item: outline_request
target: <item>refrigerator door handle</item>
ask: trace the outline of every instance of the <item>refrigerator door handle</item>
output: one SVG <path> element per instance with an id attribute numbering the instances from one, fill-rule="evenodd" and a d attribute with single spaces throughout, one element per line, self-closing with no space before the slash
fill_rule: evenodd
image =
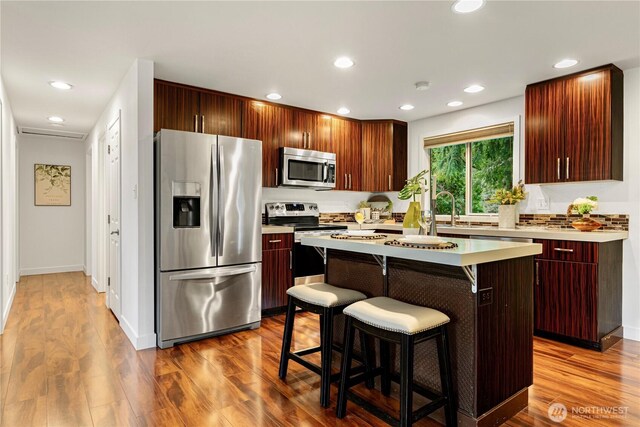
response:
<path id="1" fill-rule="evenodd" d="M 218 158 L 219 172 L 218 174 L 219 192 L 220 195 L 226 194 L 226 183 L 224 178 L 225 174 L 224 163 L 223 159 L 224 155 L 223 146 L 218 144 Z M 224 245 L 225 217 L 225 212 L 218 212 L 218 256 L 222 256 L 224 251 Z"/>
<path id="2" fill-rule="evenodd" d="M 217 254 L 216 252 L 217 244 L 216 238 L 217 234 L 217 215 L 214 215 L 214 208 L 218 208 L 218 200 L 216 188 L 217 188 L 217 148 L 215 145 L 211 145 L 211 161 L 209 201 L 209 220 L 210 236 L 211 254 L 212 258 L 216 258 Z"/>
<path id="3" fill-rule="evenodd" d="M 256 271 L 256 265 L 251 265 L 237 268 L 220 270 L 212 273 L 201 273 L 197 272 L 187 273 L 178 274 L 169 276 L 169 281 L 197 280 L 202 280 L 239 275 L 242 274 L 252 273 Z"/>

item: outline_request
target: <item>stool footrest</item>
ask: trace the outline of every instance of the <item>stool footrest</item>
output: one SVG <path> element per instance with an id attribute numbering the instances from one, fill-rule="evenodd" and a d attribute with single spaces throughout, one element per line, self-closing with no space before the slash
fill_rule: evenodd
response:
<path id="1" fill-rule="evenodd" d="M 399 426 L 400 423 L 398 419 L 392 416 L 388 413 L 372 404 L 351 391 L 347 391 L 347 398 L 359 406 L 370 412 L 378 418 L 393 426 Z"/>
<path id="2" fill-rule="evenodd" d="M 306 368 L 319 375 L 321 374 L 321 367 L 306 360 L 294 353 L 290 353 L 289 356 L 290 360 L 294 361 L 298 363 Z"/>
<path id="3" fill-rule="evenodd" d="M 437 409 L 444 406 L 446 403 L 446 398 L 442 396 L 438 398 L 423 406 L 412 413 L 412 417 L 414 422 L 415 422 L 429 414 L 433 413 Z"/>
<path id="4" fill-rule="evenodd" d="M 299 356 L 303 356 L 315 353 L 321 351 L 321 346 L 315 346 L 317 347 L 313 347 L 296 351 L 294 352 L 290 352 L 290 354 L 291 354 Z"/>

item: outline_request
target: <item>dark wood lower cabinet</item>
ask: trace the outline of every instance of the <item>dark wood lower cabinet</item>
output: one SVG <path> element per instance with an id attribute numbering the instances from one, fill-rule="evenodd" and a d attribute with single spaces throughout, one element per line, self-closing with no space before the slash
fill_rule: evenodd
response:
<path id="1" fill-rule="evenodd" d="M 543 253 L 537 257 L 535 265 L 536 277 L 534 291 L 535 302 L 534 317 L 535 335 L 551 338 L 585 347 L 604 351 L 621 337 L 622 289 L 622 241 L 601 243 L 583 242 L 570 242 L 546 240 L 537 243 L 543 243 Z"/>
<path id="2" fill-rule="evenodd" d="M 262 312 L 263 316 L 268 316 L 281 313 L 285 310 L 287 302 L 286 290 L 292 286 L 292 234 L 272 234 L 263 236 L 263 248 L 270 248 L 262 251 Z M 273 247 L 278 247 L 278 249 L 269 249 Z"/>

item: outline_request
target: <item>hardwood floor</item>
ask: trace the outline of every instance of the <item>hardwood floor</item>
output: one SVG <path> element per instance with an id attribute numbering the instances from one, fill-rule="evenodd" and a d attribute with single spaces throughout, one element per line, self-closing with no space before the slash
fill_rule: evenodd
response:
<path id="1" fill-rule="evenodd" d="M 325 410 L 319 406 L 319 378 L 292 362 L 286 384 L 277 378 L 283 316 L 264 320 L 261 329 L 186 344 L 165 350 L 152 349 L 136 352 L 104 304 L 104 295 L 97 294 L 81 272 L 26 277 L 20 282 L 5 332 L 0 338 L 0 426 L 129 426 L 296 426 L 381 426 L 386 424 L 350 403 L 346 419 L 335 420 L 334 405 Z M 508 426 L 553 425 L 547 416 L 548 405 L 559 401 L 569 408 L 585 406 L 628 406 L 626 419 L 582 419 L 569 416 L 563 425 L 640 425 L 640 343 L 625 339 L 603 354 L 536 338 L 534 345 L 534 384 L 530 389 L 530 406 L 508 422 Z M 302 313 L 296 321 L 295 349 L 303 348 L 318 343 L 317 317 Z M 397 409 L 396 400 L 377 397 L 384 406 Z M 419 426 L 438 424 L 429 419 L 420 421 Z M 364 395 L 377 393 L 360 389 Z M 336 387 L 331 393 L 335 404 Z"/>

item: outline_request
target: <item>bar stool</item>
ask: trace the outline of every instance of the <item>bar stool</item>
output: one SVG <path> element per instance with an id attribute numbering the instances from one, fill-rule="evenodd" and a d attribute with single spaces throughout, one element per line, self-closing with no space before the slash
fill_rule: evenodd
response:
<path id="1" fill-rule="evenodd" d="M 376 297 L 351 304 L 342 311 L 346 315 L 345 336 L 340 384 L 336 414 L 338 418 L 343 418 L 346 414 L 347 397 L 391 425 L 410 426 L 415 422 L 444 405 L 447 426 L 456 426 L 457 422 L 456 408 L 453 401 L 452 380 L 448 346 L 447 325 L 450 320 L 448 316 L 434 309 L 409 304 L 386 297 Z M 382 375 L 382 394 L 390 395 L 390 344 L 400 344 L 400 416 L 399 420 L 369 402 L 350 392 L 349 388 L 371 377 Z M 415 345 L 437 337 L 437 345 L 441 383 L 441 393 L 435 393 L 413 382 L 414 349 Z M 370 370 L 366 373 L 353 376 L 350 368 L 351 364 L 354 333 L 356 329 L 380 340 L 381 356 L 381 366 Z M 413 412 L 413 391 L 430 399 L 432 401 Z"/>
<path id="2" fill-rule="evenodd" d="M 344 308 L 350 304 L 367 298 L 365 294 L 354 290 L 339 288 L 323 282 L 303 285 L 297 285 L 287 289 L 288 301 L 280 361 L 279 376 L 282 380 L 286 378 L 289 360 L 292 360 L 321 376 L 321 383 L 320 402 L 323 407 L 328 407 L 330 402 L 330 383 L 339 378 L 339 374 L 331 375 L 333 344 L 333 317 L 342 313 Z M 320 315 L 320 325 L 321 345 L 317 347 L 291 352 L 291 347 L 296 307 Z M 302 358 L 303 356 L 318 352 L 321 351 L 321 366 L 316 365 Z M 363 358 L 367 359 L 365 339 L 361 339 Z M 373 387 L 372 379 L 367 386 Z M 368 361 L 365 366 L 369 366 Z"/>

